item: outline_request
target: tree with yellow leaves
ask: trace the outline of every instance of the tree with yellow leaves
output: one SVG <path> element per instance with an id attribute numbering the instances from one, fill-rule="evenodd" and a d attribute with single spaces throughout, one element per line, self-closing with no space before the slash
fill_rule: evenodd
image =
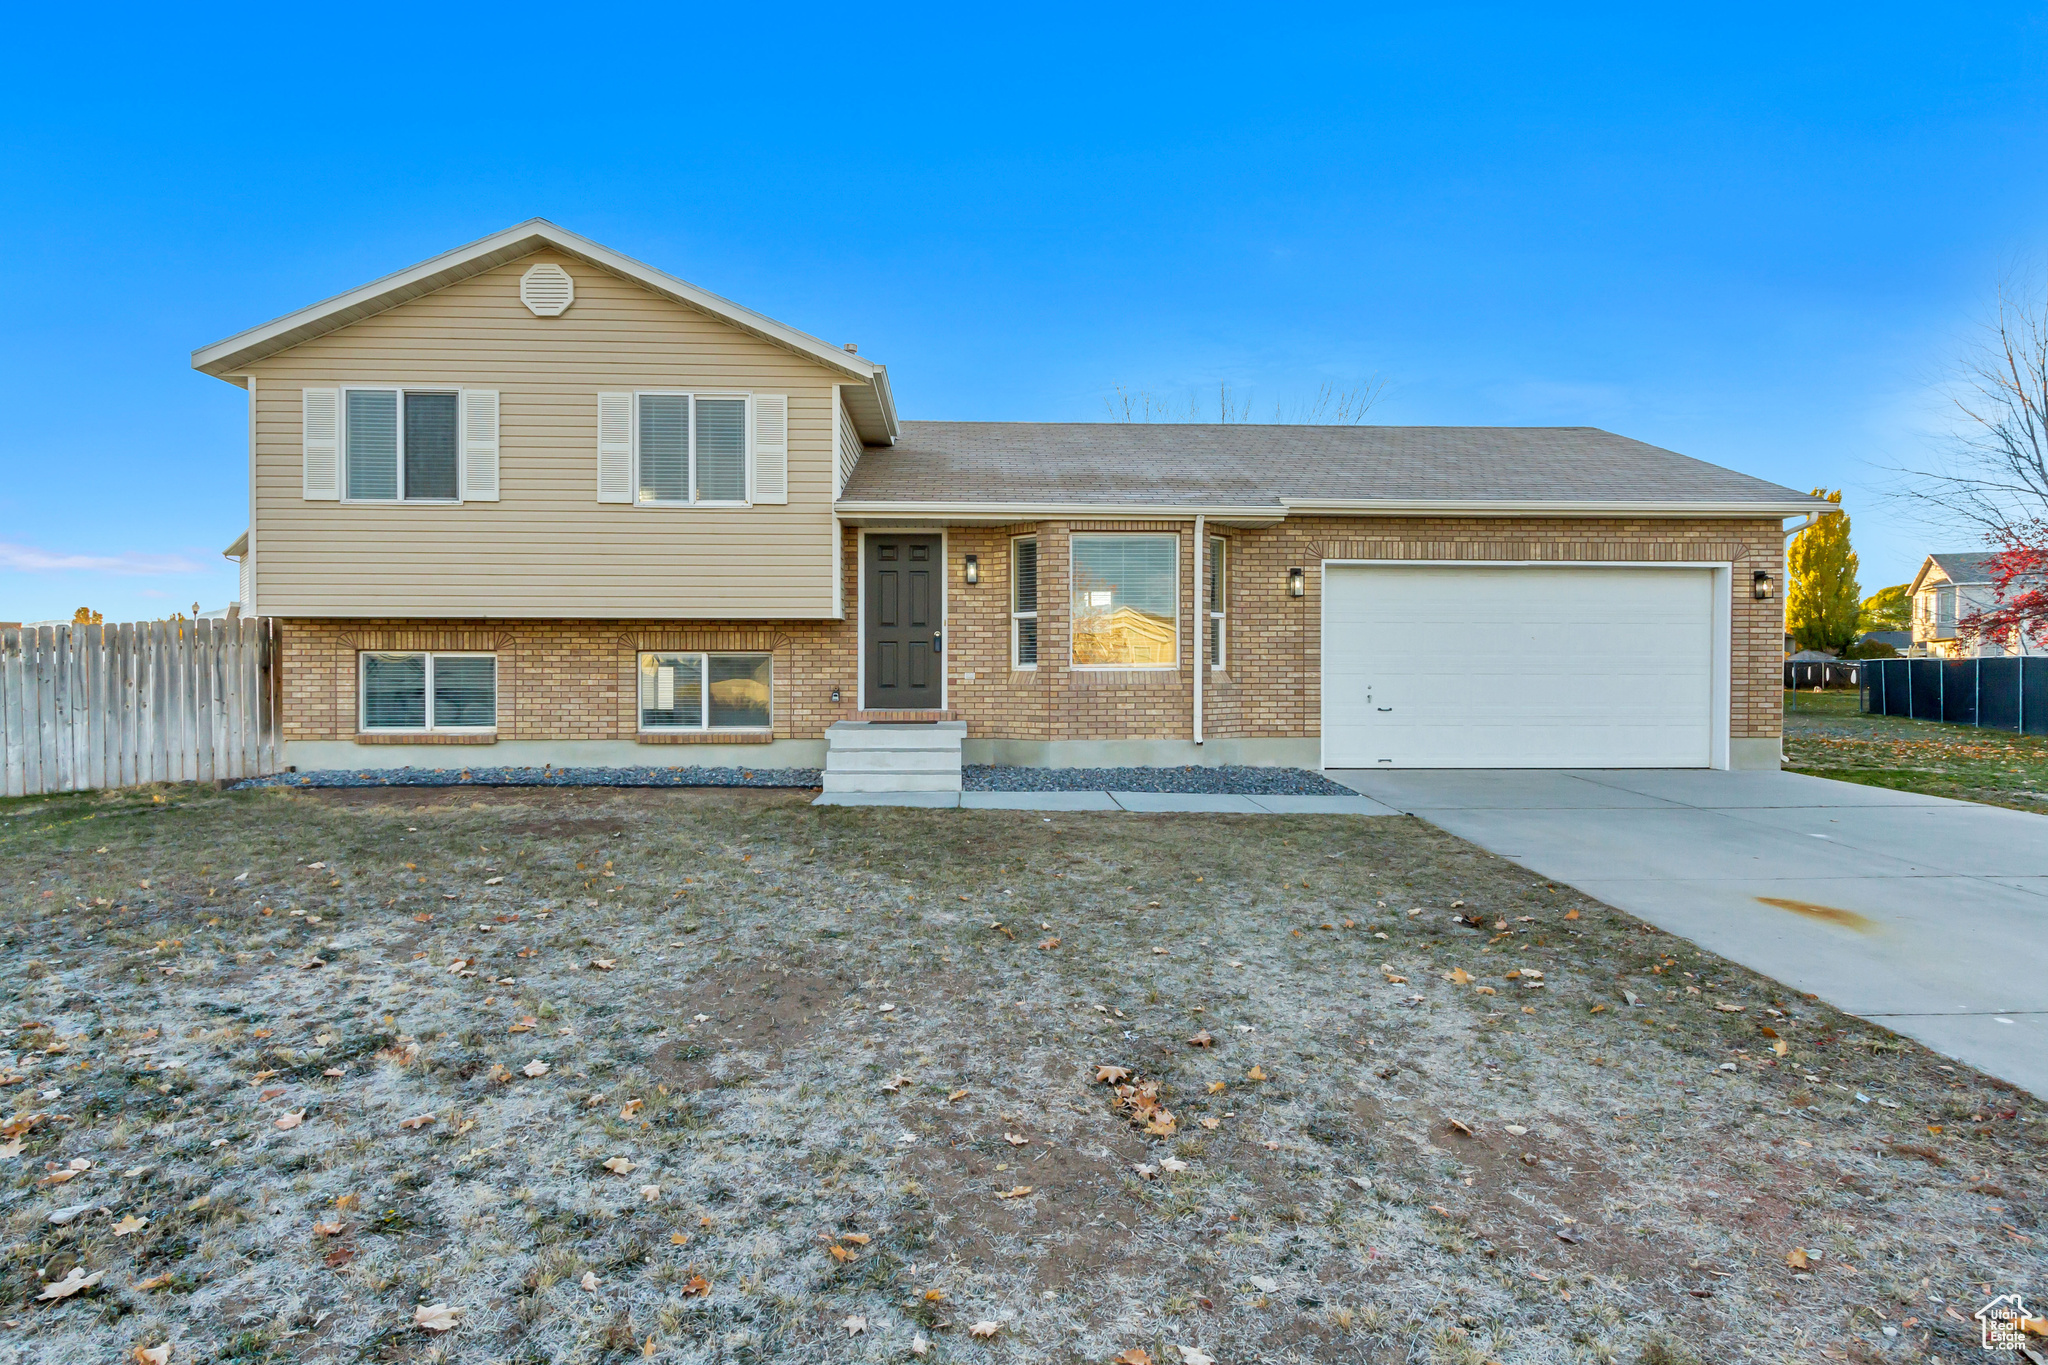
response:
<path id="1" fill-rule="evenodd" d="M 1785 628 L 1799 648 L 1838 652 L 1857 640 L 1862 606 L 1857 578 L 1858 558 L 1850 545 L 1850 518 L 1838 510 L 1823 514 L 1816 524 L 1796 535 L 1788 552 L 1789 586 L 1786 599 Z M 1815 489 L 1812 494 L 1839 506 L 1843 493 Z"/>

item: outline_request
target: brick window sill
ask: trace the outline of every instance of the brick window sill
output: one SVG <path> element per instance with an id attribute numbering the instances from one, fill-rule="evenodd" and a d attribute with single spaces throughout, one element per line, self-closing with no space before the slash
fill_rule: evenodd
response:
<path id="1" fill-rule="evenodd" d="M 742 744 L 765 744 L 774 742 L 775 736 L 769 732 L 652 733 L 644 732 L 636 734 L 636 743 L 653 745 L 674 744 Z"/>
<path id="2" fill-rule="evenodd" d="M 362 745 L 493 745 L 498 742 L 497 734 L 456 734 L 434 733 L 404 734 L 359 733 L 352 737 L 354 743 Z"/>

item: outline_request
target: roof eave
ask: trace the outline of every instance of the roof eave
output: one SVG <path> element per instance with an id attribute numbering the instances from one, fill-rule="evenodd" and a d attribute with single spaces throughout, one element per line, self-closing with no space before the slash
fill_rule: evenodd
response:
<path id="1" fill-rule="evenodd" d="M 1634 516 L 1664 518 L 1708 517 L 1713 518 L 1748 517 L 1778 518 L 1804 514 L 1832 504 L 1808 497 L 1796 496 L 1783 499 L 1753 500 L 1541 500 L 1519 499 L 1356 499 L 1280 498 L 1281 504 L 1291 513 L 1319 513 L 1329 515 L 1428 515 L 1577 517 L 1598 516 Z"/>
<path id="2" fill-rule="evenodd" d="M 740 329 L 805 356 L 830 369 L 871 385 L 882 367 L 537 217 L 194 351 L 191 361 L 194 368 L 221 378 L 249 364 L 547 246 L 578 257 L 675 300 L 718 317 Z M 894 412 L 890 404 L 888 422 L 894 440 Z"/>
<path id="3" fill-rule="evenodd" d="M 1270 503 L 1253 505 L 1149 504 L 1086 502 L 1017 502 L 902 500 L 842 500 L 834 504 L 835 513 L 843 520 L 925 518 L 968 524 L 1001 524 L 1026 520 L 1106 517 L 1180 519 L 1198 516 L 1246 524 L 1270 525 L 1284 519 L 1284 510 Z"/>
<path id="4" fill-rule="evenodd" d="M 888 499 L 846 499 L 835 504 L 835 511 L 844 518 L 925 516 L 1000 522 L 1037 518 L 1128 517 L 1251 519 L 1270 523 L 1291 515 L 1398 516 L 1431 515 L 1570 517 L 1734 518 L 1739 517 L 1777 518 L 1811 511 L 1817 500 L 1677 502 L 1666 500 L 1431 500 L 1281 499 L 1275 504 L 1132 503 L 1117 501 L 1008 501 Z"/>

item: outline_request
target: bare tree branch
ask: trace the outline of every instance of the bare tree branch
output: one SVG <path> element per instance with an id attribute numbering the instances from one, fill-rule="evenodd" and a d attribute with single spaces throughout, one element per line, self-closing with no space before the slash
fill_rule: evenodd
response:
<path id="1" fill-rule="evenodd" d="M 1234 395 L 1228 381 L 1219 381 L 1214 408 L 1208 411 L 1195 395 L 1179 403 L 1146 390 L 1117 385 L 1104 403 L 1113 421 L 1124 422 L 1251 423 L 1252 399 Z M 1272 422 L 1276 424 L 1317 424 L 1350 425 L 1361 424 L 1386 387 L 1386 381 L 1376 375 L 1359 385 L 1343 389 L 1325 379 L 1313 397 L 1290 404 L 1276 403 Z"/>

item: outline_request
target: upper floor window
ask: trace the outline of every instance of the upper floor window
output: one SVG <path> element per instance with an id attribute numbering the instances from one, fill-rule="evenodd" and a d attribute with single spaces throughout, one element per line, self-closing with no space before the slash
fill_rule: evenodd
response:
<path id="1" fill-rule="evenodd" d="M 460 494 L 460 395 L 458 391 L 387 388 L 350 388 L 342 390 L 342 444 L 345 452 L 343 497 L 352 500 L 458 501 Z"/>
<path id="2" fill-rule="evenodd" d="M 708 396 L 679 393 L 639 393 L 636 405 L 636 497 L 642 504 L 745 503 L 748 498 L 747 455 L 747 399 L 743 396 Z"/>
<path id="3" fill-rule="evenodd" d="M 1178 668 L 1177 565 L 1178 535 L 1168 534 L 1074 534 L 1071 541 L 1072 614 L 1072 660 L 1075 667 L 1138 668 Z"/>

